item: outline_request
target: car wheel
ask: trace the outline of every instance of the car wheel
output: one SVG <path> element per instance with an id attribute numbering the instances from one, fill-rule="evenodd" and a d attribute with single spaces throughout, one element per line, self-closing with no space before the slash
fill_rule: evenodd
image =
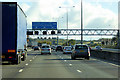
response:
<path id="1" fill-rule="evenodd" d="M 89 60 L 90 58 L 88 55 L 85 59 Z"/>
<path id="2" fill-rule="evenodd" d="M 51 55 L 51 53 L 48 54 Z"/>
<path id="3" fill-rule="evenodd" d="M 71 56 L 71 59 L 74 60 L 75 60 L 75 57 Z"/>

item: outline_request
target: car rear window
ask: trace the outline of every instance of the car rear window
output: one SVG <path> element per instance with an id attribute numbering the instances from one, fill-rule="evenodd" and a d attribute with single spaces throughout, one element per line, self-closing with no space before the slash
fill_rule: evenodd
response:
<path id="1" fill-rule="evenodd" d="M 42 48 L 49 48 L 49 46 L 42 46 Z"/>
<path id="2" fill-rule="evenodd" d="M 76 44 L 75 49 L 87 49 L 89 48 L 85 45 L 77 45 Z"/>
<path id="3" fill-rule="evenodd" d="M 56 47 L 59 48 L 63 48 L 60 46 Z"/>
<path id="4" fill-rule="evenodd" d="M 64 49 L 71 49 L 71 47 L 64 47 Z"/>

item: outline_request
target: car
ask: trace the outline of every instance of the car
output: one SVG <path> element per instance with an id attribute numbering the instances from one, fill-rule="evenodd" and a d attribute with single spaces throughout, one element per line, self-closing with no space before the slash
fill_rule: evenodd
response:
<path id="1" fill-rule="evenodd" d="M 60 45 L 59 44 L 56 48 L 56 52 L 59 51 L 63 51 L 63 47 Z"/>
<path id="2" fill-rule="evenodd" d="M 103 48 L 99 46 L 95 46 L 95 50 L 100 50 L 101 52 L 102 49 Z"/>
<path id="3" fill-rule="evenodd" d="M 56 46 L 51 46 L 52 51 L 53 50 L 56 50 Z"/>
<path id="4" fill-rule="evenodd" d="M 83 44 L 76 44 L 74 47 L 74 48 L 71 55 L 71 59 L 73 59 L 73 60 L 77 58 L 84 58 L 89 60 L 90 56 L 90 50 L 88 46 L 89 45 Z"/>
<path id="5" fill-rule="evenodd" d="M 35 46 L 33 47 L 34 51 L 36 50 L 40 50 L 40 47 L 39 46 Z"/>
<path id="6" fill-rule="evenodd" d="M 50 45 L 43 45 L 41 48 L 41 55 L 46 54 L 50 54 L 51 56 L 51 49 Z"/>
<path id="7" fill-rule="evenodd" d="M 65 46 L 63 49 L 63 54 L 70 53 L 72 53 L 72 47 L 70 46 Z"/>

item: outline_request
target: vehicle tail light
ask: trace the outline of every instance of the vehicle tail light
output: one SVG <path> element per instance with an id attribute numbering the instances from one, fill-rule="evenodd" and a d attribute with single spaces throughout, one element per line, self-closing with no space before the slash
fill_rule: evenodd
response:
<path id="1" fill-rule="evenodd" d="M 74 51 L 74 53 L 77 53 L 77 51 Z"/>
<path id="2" fill-rule="evenodd" d="M 48 49 L 49 51 L 51 50 L 49 49 Z"/>
<path id="3" fill-rule="evenodd" d="M 8 53 L 13 52 L 15 52 L 15 50 L 8 50 Z"/>
<path id="4" fill-rule="evenodd" d="M 90 51 L 87 52 L 90 54 Z"/>
<path id="5" fill-rule="evenodd" d="M 91 47 L 88 48 L 91 50 Z"/>
<path id="6" fill-rule="evenodd" d="M 11 56 L 9 56 L 9 58 L 14 58 Z"/>
<path id="7" fill-rule="evenodd" d="M 40 49 L 43 51 L 45 49 Z"/>

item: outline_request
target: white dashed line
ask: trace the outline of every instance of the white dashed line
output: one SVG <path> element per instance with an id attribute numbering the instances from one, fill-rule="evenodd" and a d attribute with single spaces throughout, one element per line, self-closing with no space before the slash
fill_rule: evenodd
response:
<path id="1" fill-rule="evenodd" d="M 29 63 L 25 64 L 27 67 L 28 64 Z"/>
<path id="2" fill-rule="evenodd" d="M 77 70 L 77 72 L 81 73 L 83 71 Z"/>
<path id="3" fill-rule="evenodd" d="M 67 61 L 65 60 L 64 60 L 65 62 Z"/>
<path id="4" fill-rule="evenodd" d="M 72 66 L 72 64 L 68 64 L 71 66 Z"/>
<path id="5" fill-rule="evenodd" d="M 30 61 L 32 61 L 31 59 Z"/>
<path id="6" fill-rule="evenodd" d="M 118 65 L 110 63 L 107 63 L 113 65 L 113 66 L 120 67 Z"/>
<path id="7" fill-rule="evenodd" d="M 24 69 L 20 69 L 19 72 L 22 72 L 23 70 Z"/>

